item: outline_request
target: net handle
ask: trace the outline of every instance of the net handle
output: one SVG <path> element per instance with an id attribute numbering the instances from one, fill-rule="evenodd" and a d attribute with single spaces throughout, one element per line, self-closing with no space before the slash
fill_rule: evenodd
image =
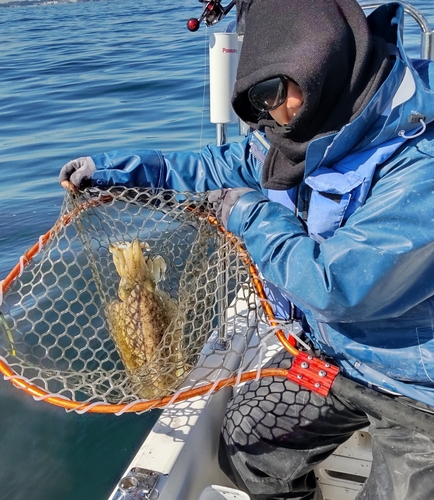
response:
<path id="1" fill-rule="evenodd" d="M 161 408 L 173 402 L 181 401 L 205 394 L 212 389 L 217 391 L 221 388 L 257 378 L 258 370 L 247 372 L 239 376 L 229 377 L 221 380 L 218 384 L 212 383 L 182 392 L 178 394 L 152 400 L 118 404 L 102 403 L 83 403 L 49 393 L 21 377 L 9 366 L 5 359 L 0 356 L 0 371 L 3 375 L 5 380 L 9 380 L 15 387 L 24 391 L 35 399 L 45 401 L 53 405 L 62 407 L 68 411 L 96 413 L 107 413 L 120 414 L 126 412 L 140 412 L 155 408 Z M 3 294 L 22 273 L 24 269 L 49 241 L 55 235 L 79 213 L 99 204 L 106 203 L 113 199 L 113 195 L 107 194 L 95 200 L 85 202 L 60 218 L 49 231 L 39 237 L 38 241 L 26 252 L 22 256 L 17 264 L 0 284 L 0 306 L 2 302 Z M 272 327 L 277 327 L 278 323 L 275 317 L 271 306 L 268 301 L 257 270 L 247 252 L 237 238 L 223 227 L 216 217 L 199 211 L 197 216 L 207 218 L 209 223 L 217 227 L 229 240 L 233 242 L 243 262 L 250 274 L 255 289 L 259 296 L 267 318 Z M 277 329 L 275 333 L 284 348 L 294 356 L 298 356 L 299 352 L 295 347 L 295 340 L 292 336 L 288 338 L 282 330 Z M 288 370 L 275 368 L 259 370 L 259 377 L 274 376 L 287 377 Z M 189 207 L 188 210 L 195 210 L 195 207 Z"/>

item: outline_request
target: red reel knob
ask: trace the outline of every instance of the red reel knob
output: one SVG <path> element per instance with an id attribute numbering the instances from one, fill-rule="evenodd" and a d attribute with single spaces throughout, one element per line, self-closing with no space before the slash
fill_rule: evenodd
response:
<path id="1" fill-rule="evenodd" d="M 187 27 L 190 31 L 194 32 L 198 30 L 200 26 L 200 22 L 198 19 L 194 18 L 190 18 L 187 22 Z"/>

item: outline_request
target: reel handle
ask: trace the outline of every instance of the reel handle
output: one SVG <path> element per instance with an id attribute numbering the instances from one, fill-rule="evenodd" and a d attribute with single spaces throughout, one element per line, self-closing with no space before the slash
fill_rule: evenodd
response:
<path id="1" fill-rule="evenodd" d="M 206 26 L 211 26 L 215 24 L 225 17 L 235 4 L 235 0 L 232 0 L 226 7 L 222 5 L 220 0 L 198 0 L 202 3 L 206 3 L 204 10 L 199 18 L 190 18 L 187 22 L 187 29 L 192 32 L 194 32 L 198 30 L 202 21 L 205 21 Z"/>

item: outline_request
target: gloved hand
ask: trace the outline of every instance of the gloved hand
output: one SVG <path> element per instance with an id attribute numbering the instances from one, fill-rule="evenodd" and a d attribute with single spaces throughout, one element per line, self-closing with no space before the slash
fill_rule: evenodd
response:
<path id="1" fill-rule="evenodd" d="M 59 183 L 66 189 L 70 189 L 74 190 L 78 188 L 81 189 L 90 185 L 90 180 L 93 173 L 96 169 L 95 164 L 91 157 L 80 157 L 65 164 L 62 168 L 59 175 Z"/>
<path id="2" fill-rule="evenodd" d="M 231 210 L 240 197 L 249 192 L 254 190 L 250 188 L 241 188 L 229 189 L 225 188 L 211 191 L 208 197 L 209 202 L 212 203 L 217 218 L 223 225 L 227 229 L 228 220 L 230 215 Z"/>

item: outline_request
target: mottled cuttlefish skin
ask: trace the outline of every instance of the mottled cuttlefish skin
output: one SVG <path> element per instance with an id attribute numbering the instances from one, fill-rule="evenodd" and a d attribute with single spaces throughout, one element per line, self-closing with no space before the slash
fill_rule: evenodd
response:
<path id="1" fill-rule="evenodd" d="M 130 374 L 135 375 L 150 373 L 153 380 L 151 388 L 143 389 L 140 396 L 149 398 L 157 396 L 173 385 L 180 372 L 181 346 L 181 330 L 176 328 L 170 338 L 170 345 L 160 345 L 169 325 L 177 316 L 177 303 L 165 292 L 158 288 L 158 283 L 164 278 L 166 263 L 161 256 L 148 256 L 143 253 L 150 247 L 145 243 L 135 239 L 131 242 L 110 245 L 109 250 L 112 254 L 115 266 L 120 278 L 118 293 L 120 300 L 111 301 L 107 308 L 108 318 L 113 338 L 126 369 Z"/>

